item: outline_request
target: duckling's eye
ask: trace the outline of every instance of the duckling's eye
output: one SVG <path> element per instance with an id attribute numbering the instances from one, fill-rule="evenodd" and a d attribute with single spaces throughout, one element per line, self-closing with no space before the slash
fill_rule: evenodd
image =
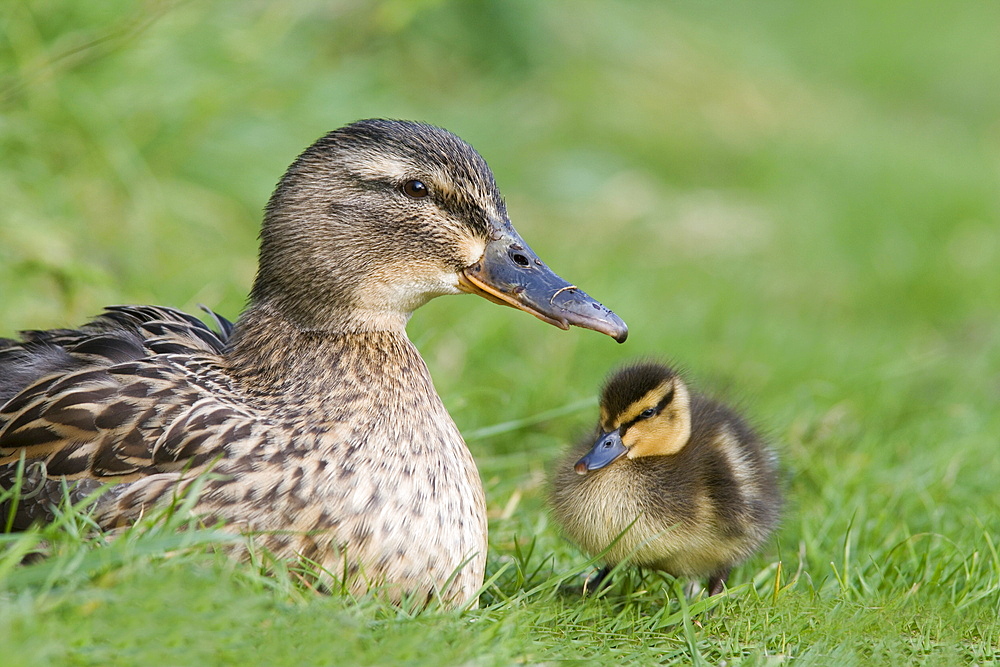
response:
<path id="1" fill-rule="evenodd" d="M 639 414 L 639 419 L 647 419 L 652 417 L 657 414 L 657 408 L 648 408 Z"/>
<path id="2" fill-rule="evenodd" d="M 422 181 L 414 179 L 405 182 L 402 187 L 403 193 L 409 197 L 416 199 L 427 197 L 429 194 L 429 189 Z"/>

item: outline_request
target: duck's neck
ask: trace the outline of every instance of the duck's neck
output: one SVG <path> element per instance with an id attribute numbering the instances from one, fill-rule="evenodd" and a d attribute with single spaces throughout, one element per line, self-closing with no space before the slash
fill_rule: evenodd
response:
<path id="1" fill-rule="evenodd" d="M 285 397 L 290 401 L 329 394 L 333 388 L 349 383 L 358 383 L 360 389 L 373 395 L 409 384 L 427 385 L 433 391 L 427 369 L 416 349 L 407 337 L 402 326 L 374 331 L 320 331 L 301 328 L 272 308 L 255 304 L 245 312 L 236 324 L 224 357 L 228 372 L 246 387 L 262 394 Z"/>

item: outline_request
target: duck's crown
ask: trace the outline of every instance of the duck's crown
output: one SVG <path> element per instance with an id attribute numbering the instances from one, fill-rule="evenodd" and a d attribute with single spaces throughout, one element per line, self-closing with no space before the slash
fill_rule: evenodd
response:
<path id="1" fill-rule="evenodd" d="M 376 119 L 360 121 L 325 135 L 302 153 L 287 170 L 268 203 L 261 235 L 260 266 L 251 297 L 255 303 L 266 302 L 302 329 L 337 330 L 399 328 L 413 310 L 434 296 L 458 292 L 457 273 L 480 258 L 490 237 L 508 217 L 487 162 L 470 146 L 446 130 L 422 123 Z"/>

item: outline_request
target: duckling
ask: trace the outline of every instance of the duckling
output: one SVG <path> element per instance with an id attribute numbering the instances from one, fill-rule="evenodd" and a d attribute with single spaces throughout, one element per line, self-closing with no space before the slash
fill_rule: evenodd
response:
<path id="1" fill-rule="evenodd" d="M 49 517 L 67 479 L 73 501 L 107 482 L 116 484 L 98 500 L 94 518 L 105 530 L 123 526 L 186 489 L 199 474 L 210 468 L 194 508 L 201 516 L 247 534 L 278 557 L 308 557 L 357 594 L 375 586 L 392 599 L 438 598 L 450 605 L 474 604 L 484 578 L 487 536 L 484 493 L 474 461 L 435 390 L 427 368 L 404 328 L 413 311 L 435 296 L 470 292 L 524 311 L 563 329 L 576 324 L 624 341 L 628 328 L 615 314 L 547 268 L 513 228 L 489 167 L 475 150 L 448 131 L 421 123 L 375 119 L 360 121 L 327 134 L 302 153 L 283 176 L 265 209 L 257 273 L 246 309 L 233 325 L 216 316 L 216 332 L 194 317 L 170 308 L 139 306 L 113 307 L 80 329 L 24 332 L 18 340 L 0 340 L 0 484 L 9 489 L 20 465 L 25 468 L 25 492 L 16 509 L 15 529 Z"/>
<path id="2" fill-rule="evenodd" d="M 779 521 L 781 500 L 775 456 L 761 437 L 732 409 L 718 401 L 691 392 L 676 370 L 658 363 L 643 363 L 626 367 L 612 375 L 603 388 L 596 435 L 569 450 L 556 468 L 552 481 L 551 502 L 554 516 L 568 537 L 590 555 L 602 554 L 607 566 L 598 576 L 599 582 L 612 566 L 622 562 L 663 571 L 678 577 L 708 577 L 708 595 L 720 594 L 732 568 L 752 555 L 774 531 Z"/>

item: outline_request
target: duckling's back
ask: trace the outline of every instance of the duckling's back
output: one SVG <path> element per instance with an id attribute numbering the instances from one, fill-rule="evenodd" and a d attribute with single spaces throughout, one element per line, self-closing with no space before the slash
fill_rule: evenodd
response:
<path id="1" fill-rule="evenodd" d="M 743 417 L 723 403 L 704 396 L 694 395 L 691 401 L 692 435 L 687 446 L 673 457 L 652 457 L 642 471 L 642 478 L 649 487 L 649 498 L 669 498 L 675 507 L 687 498 L 693 499 L 699 521 L 704 523 L 705 540 L 712 545 L 704 551 L 713 555 L 708 559 L 720 564 L 716 569 L 732 567 L 757 551 L 778 526 L 782 504 L 777 461 L 773 450 L 763 438 Z M 669 525 L 677 520 L 665 503 L 650 502 L 646 510 L 658 525 Z"/>

